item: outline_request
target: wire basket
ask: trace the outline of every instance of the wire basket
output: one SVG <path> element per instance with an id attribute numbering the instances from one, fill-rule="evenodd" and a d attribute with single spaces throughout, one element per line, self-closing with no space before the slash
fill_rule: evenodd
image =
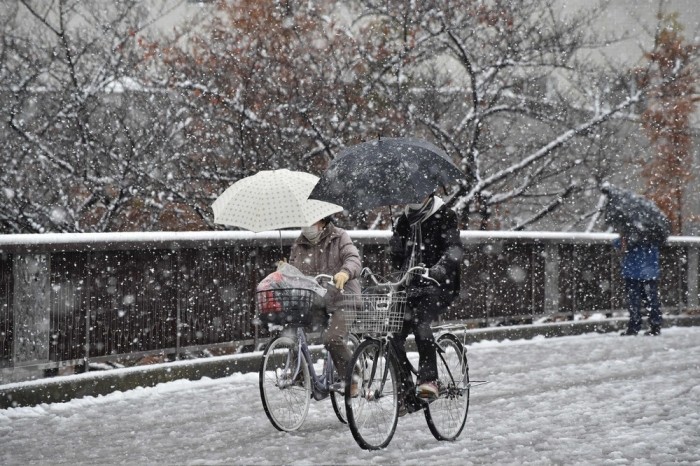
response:
<path id="1" fill-rule="evenodd" d="M 392 293 L 370 294 L 345 294 L 343 300 L 343 307 L 350 332 L 357 333 L 369 333 L 384 334 L 400 332 L 403 325 L 406 302 L 406 292 L 393 292 Z"/>
<path id="2" fill-rule="evenodd" d="M 298 288 L 281 288 L 277 289 L 263 290 L 256 292 L 256 308 L 259 318 L 263 322 L 279 325 L 311 325 L 313 318 L 312 309 L 316 300 L 316 294 L 313 290 Z"/>

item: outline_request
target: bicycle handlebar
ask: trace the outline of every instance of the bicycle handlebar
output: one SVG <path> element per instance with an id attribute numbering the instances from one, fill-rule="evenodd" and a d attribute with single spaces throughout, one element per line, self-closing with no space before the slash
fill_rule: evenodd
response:
<path id="1" fill-rule="evenodd" d="M 433 278 L 429 276 L 429 268 L 420 265 L 412 267 L 405 271 L 402 277 L 396 282 L 379 282 L 376 277 L 374 273 L 367 267 L 363 268 L 361 275 L 366 276 L 368 275 L 376 285 L 384 285 L 389 286 L 393 288 L 397 288 L 405 284 L 409 278 L 411 274 L 415 272 L 420 271 L 420 276 L 426 279 L 430 280 L 439 286 L 439 282 Z"/>
<path id="2" fill-rule="evenodd" d="M 369 276 L 376 285 L 381 285 L 388 286 L 392 288 L 397 288 L 405 284 L 413 272 L 420 272 L 419 275 L 423 278 L 432 281 L 438 286 L 440 282 L 429 276 L 429 268 L 421 265 L 412 267 L 405 271 L 402 277 L 397 282 L 380 282 L 372 271 L 367 267 L 363 268 L 360 275 L 363 276 Z M 319 274 L 314 277 L 317 281 L 324 279 L 327 279 L 330 285 L 334 285 L 333 275 Z"/>

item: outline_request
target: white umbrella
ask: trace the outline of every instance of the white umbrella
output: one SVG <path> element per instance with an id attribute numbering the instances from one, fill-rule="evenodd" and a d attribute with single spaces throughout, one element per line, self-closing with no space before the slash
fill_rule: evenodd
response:
<path id="1" fill-rule="evenodd" d="M 240 227 L 256 232 L 285 228 L 309 226 L 321 219 L 343 210 L 342 206 L 322 201 L 307 199 L 310 193 L 318 181 L 318 177 L 308 173 L 280 169 L 276 170 L 261 171 L 254 175 L 239 180 L 224 191 L 212 205 L 215 223 Z"/>

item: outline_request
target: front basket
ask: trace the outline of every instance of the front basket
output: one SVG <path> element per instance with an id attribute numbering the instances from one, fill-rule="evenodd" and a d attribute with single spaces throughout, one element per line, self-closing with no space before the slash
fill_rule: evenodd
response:
<path id="1" fill-rule="evenodd" d="M 370 294 L 346 294 L 343 299 L 343 306 L 350 331 L 354 333 L 363 333 L 384 334 L 400 332 L 402 328 L 406 304 L 406 292 L 394 292 L 392 293 Z"/>
<path id="2" fill-rule="evenodd" d="M 296 288 L 282 288 L 278 289 L 262 290 L 256 292 L 256 309 L 259 317 L 262 322 L 279 325 L 310 325 L 312 322 L 312 308 L 317 295 L 314 291 L 308 289 Z"/>

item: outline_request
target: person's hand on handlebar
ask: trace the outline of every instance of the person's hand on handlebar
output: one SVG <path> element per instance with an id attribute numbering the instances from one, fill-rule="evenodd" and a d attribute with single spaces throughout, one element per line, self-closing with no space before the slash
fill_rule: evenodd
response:
<path id="1" fill-rule="evenodd" d="M 429 277 L 434 279 L 438 281 L 442 281 L 446 279 L 447 272 L 444 266 L 439 264 L 437 264 L 427 269 L 426 273 Z"/>

